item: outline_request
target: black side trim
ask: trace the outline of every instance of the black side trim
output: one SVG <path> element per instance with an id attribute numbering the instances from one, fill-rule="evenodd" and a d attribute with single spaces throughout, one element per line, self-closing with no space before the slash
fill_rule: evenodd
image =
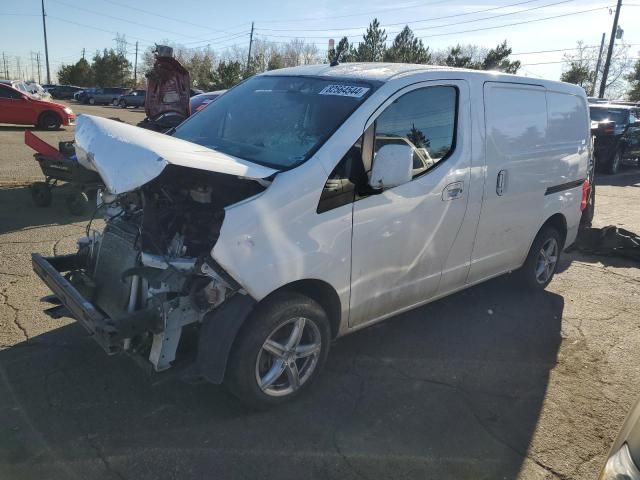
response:
<path id="1" fill-rule="evenodd" d="M 586 179 L 582 179 L 573 181 L 562 184 L 549 187 L 545 190 L 545 195 L 548 195 L 560 192 L 565 190 L 569 190 L 583 185 L 583 184 Z"/>

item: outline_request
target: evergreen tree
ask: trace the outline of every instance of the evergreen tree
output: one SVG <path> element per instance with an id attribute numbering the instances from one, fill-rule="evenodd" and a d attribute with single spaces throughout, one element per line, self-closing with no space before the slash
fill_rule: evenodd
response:
<path id="1" fill-rule="evenodd" d="M 89 63 L 82 57 L 79 61 L 72 65 L 62 65 L 58 72 L 58 80 L 61 85 L 72 85 L 85 87 L 93 85 L 93 72 Z"/>
<path id="2" fill-rule="evenodd" d="M 454 47 L 450 47 L 448 54 L 445 61 L 445 65 L 452 67 L 463 68 L 477 68 L 477 64 L 472 61 L 472 57 L 470 55 L 463 53 L 462 46 L 459 44 Z"/>
<path id="3" fill-rule="evenodd" d="M 130 71 L 131 65 L 125 56 L 117 53 L 112 49 L 110 50 L 104 49 L 103 53 L 97 52 L 94 56 L 92 66 L 95 84 L 100 87 L 119 86 L 123 86 L 130 76 Z"/>
<path id="4" fill-rule="evenodd" d="M 630 82 L 630 89 L 627 95 L 630 101 L 640 101 L 640 60 L 635 63 L 633 71 L 625 78 Z"/>
<path id="5" fill-rule="evenodd" d="M 408 26 L 405 26 L 401 32 L 395 38 L 391 47 L 387 49 L 384 57 L 385 61 L 391 62 L 408 63 L 425 64 L 431 62 L 431 56 L 428 47 L 424 47 L 422 40 L 415 38 L 414 34 Z"/>
<path id="6" fill-rule="evenodd" d="M 508 58 L 512 54 L 512 49 L 507 46 L 507 41 L 505 40 L 495 48 L 490 50 L 489 51 L 483 61 L 480 69 L 485 70 L 497 70 L 509 73 L 517 73 L 521 65 L 521 61 L 515 61 L 511 62 Z"/>
<path id="7" fill-rule="evenodd" d="M 568 69 L 561 74 L 560 80 L 564 82 L 572 83 L 580 86 L 584 88 L 590 88 L 593 78 L 594 72 L 590 70 L 589 66 L 580 62 L 571 62 Z"/>
<path id="8" fill-rule="evenodd" d="M 385 30 L 381 28 L 378 20 L 374 19 L 369 25 L 363 37 L 363 41 L 357 47 L 355 56 L 355 60 L 361 62 L 379 62 L 383 60 L 385 55 L 387 34 Z"/>

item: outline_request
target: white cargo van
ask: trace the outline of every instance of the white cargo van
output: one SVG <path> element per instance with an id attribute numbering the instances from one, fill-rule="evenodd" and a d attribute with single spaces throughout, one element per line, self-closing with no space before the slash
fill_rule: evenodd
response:
<path id="1" fill-rule="evenodd" d="M 399 64 L 343 64 L 300 67 L 269 72 L 247 80 L 192 117 L 167 136 L 101 118 L 81 115 L 76 132 L 76 151 L 81 164 L 99 173 L 106 186 L 101 196 L 106 225 L 101 232 L 88 230 L 75 255 L 46 258 L 33 254 L 34 269 L 64 305 L 55 310 L 80 320 L 109 354 L 125 351 L 144 355 L 158 371 L 171 367 L 184 325 L 194 324 L 199 330 L 198 358 L 190 370 L 190 378 L 226 383 L 239 398 L 254 406 L 274 405 L 295 396 L 317 376 L 327 356 L 332 339 L 504 273 L 516 271 L 523 284 L 541 290 L 552 280 L 562 250 L 574 242 L 588 193 L 588 168 L 591 152 L 587 100 L 583 89 L 573 85 L 496 73 Z"/>

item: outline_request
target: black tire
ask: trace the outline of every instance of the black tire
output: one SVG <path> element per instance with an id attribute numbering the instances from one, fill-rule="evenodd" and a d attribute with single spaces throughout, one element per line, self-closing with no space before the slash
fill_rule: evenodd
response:
<path id="1" fill-rule="evenodd" d="M 622 150 L 618 147 L 611 155 L 607 163 L 607 167 L 606 172 L 609 174 L 616 174 L 619 170 L 622 163 Z"/>
<path id="2" fill-rule="evenodd" d="M 60 128 L 62 122 L 60 118 L 56 113 L 52 112 L 44 112 L 40 117 L 38 124 L 38 127 L 43 130 L 56 130 Z"/>
<path id="3" fill-rule="evenodd" d="M 312 299 L 294 292 L 281 292 L 269 297 L 260 304 L 245 323 L 238 334 L 229 357 L 225 378 L 225 385 L 240 401 L 250 408 L 265 409 L 279 405 L 296 397 L 313 383 L 322 369 L 327 358 L 331 336 L 328 317 L 322 307 Z M 283 355 L 277 356 L 263 349 L 268 339 L 275 340 L 281 331 L 284 335 L 280 346 L 285 347 Z M 301 337 L 294 349 L 286 350 L 286 340 L 290 340 L 300 318 L 304 319 Z M 268 377 L 268 373 L 280 371 L 272 376 L 275 380 L 264 391 L 259 382 L 260 371 L 264 372 L 263 380 Z M 315 354 L 294 359 L 296 351 L 316 344 Z M 294 369 L 300 381 L 300 386 L 287 393 L 292 384 L 290 375 Z"/>
<path id="4" fill-rule="evenodd" d="M 118 106 L 118 100 L 117 98 L 113 98 L 111 102 L 111 105 L 114 106 Z"/>
<path id="5" fill-rule="evenodd" d="M 47 207 L 51 205 L 52 201 L 52 196 L 51 187 L 47 183 L 43 182 L 36 182 L 31 185 L 31 196 L 33 201 L 36 206 L 41 207 Z"/>
<path id="6" fill-rule="evenodd" d="M 67 196 L 66 201 L 67 207 L 70 213 L 77 216 L 84 214 L 88 209 L 89 200 L 86 193 L 79 190 Z"/>
<path id="7" fill-rule="evenodd" d="M 525 262 L 518 272 L 521 282 L 529 289 L 539 291 L 544 290 L 553 278 L 558 266 L 564 242 L 559 232 L 554 228 L 550 226 L 544 226 L 538 233 L 531 247 Z M 539 268 L 542 255 L 541 251 L 547 244 L 547 242 L 555 242 L 556 247 L 555 260 L 548 273 L 545 267 L 545 275 L 541 277 Z"/>
<path id="8" fill-rule="evenodd" d="M 123 99 L 119 101 L 119 106 L 124 109 L 128 108 L 127 107 L 127 104 L 125 100 Z"/>
<path id="9" fill-rule="evenodd" d="M 91 97 L 88 99 L 88 103 L 91 105 L 95 105 L 96 101 L 95 103 L 95 98 Z"/>

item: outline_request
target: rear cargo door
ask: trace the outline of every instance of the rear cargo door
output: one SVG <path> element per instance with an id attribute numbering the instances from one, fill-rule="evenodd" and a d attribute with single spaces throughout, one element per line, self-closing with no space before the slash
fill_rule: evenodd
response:
<path id="1" fill-rule="evenodd" d="M 485 144 L 486 170 L 483 203 L 473 253 L 468 283 L 472 283 L 491 276 L 520 267 L 529 248 L 529 243 L 542 215 L 546 172 L 553 167 L 545 162 L 547 155 L 546 149 L 547 113 L 545 89 L 541 86 L 512 83 L 486 82 L 484 88 L 485 116 Z"/>

